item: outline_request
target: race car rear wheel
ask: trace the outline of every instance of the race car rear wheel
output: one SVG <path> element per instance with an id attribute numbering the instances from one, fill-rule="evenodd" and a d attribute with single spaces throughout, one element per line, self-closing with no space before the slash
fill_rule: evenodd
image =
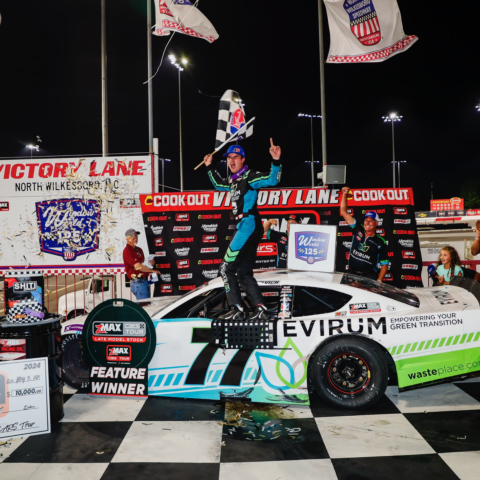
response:
<path id="1" fill-rule="evenodd" d="M 70 388 L 80 390 L 88 388 L 89 376 L 89 368 L 83 360 L 83 347 L 80 335 L 71 334 L 73 335 L 66 335 L 62 337 L 62 362 L 63 380 Z"/>
<path id="2" fill-rule="evenodd" d="M 388 367 L 381 349 L 375 344 L 361 338 L 348 337 L 344 339 L 336 339 L 319 348 L 312 358 L 309 364 L 309 376 L 319 397 L 325 402 L 334 406 L 351 409 L 361 409 L 371 406 L 384 395 L 388 381 Z"/>

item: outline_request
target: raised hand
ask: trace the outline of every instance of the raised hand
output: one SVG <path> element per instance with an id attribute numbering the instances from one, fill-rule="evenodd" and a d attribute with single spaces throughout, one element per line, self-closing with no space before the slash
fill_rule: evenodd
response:
<path id="1" fill-rule="evenodd" d="M 273 225 L 277 226 L 278 223 L 277 220 L 273 219 L 270 219 L 269 222 Z"/>
<path id="2" fill-rule="evenodd" d="M 350 188 L 346 186 L 342 188 L 342 192 L 344 195 L 348 195 L 348 194 L 350 190 Z"/>
<path id="3" fill-rule="evenodd" d="M 207 155 L 204 158 L 205 165 L 208 166 L 212 163 L 213 159 L 213 155 L 211 154 Z"/>
<path id="4" fill-rule="evenodd" d="M 475 223 L 475 228 L 477 236 L 479 236 L 480 234 L 480 220 L 477 220 L 476 225 Z"/>
<path id="5" fill-rule="evenodd" d="M 273 143 L 273 139 L 271 138 L 270 137 L 271 146 L 269 150 L 269 151 L 271 155 L 274 160 L 279 160 L 281 155 L 281 149 L 279 146 L 275 146 Z"/>

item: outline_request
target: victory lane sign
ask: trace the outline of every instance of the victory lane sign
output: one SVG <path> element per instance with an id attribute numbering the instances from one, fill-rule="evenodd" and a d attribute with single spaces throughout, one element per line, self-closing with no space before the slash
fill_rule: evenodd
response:
<path id="1" fill-rule="evenodd" d="M 82 337 L 85 359 L 90 368 L 89 385 L 89 394 L 97 396 L 110 396 L 140 398 L 148 396 L 148 365 L 155 351 L 156 339 L 155 328 L 151 319 L 144 309 L 132 301 L 121 299 L 114 299 L 103 302 L 92 310 L 88 316 L 83 329 Z"/>

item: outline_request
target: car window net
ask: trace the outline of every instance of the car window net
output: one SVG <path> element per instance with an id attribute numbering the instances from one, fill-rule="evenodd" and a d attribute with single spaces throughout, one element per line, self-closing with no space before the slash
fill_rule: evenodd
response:
<path id="1" fill-rule="evenodd" d="M 352 287 L 378 294 L 382 296 L 405 304 L 414 307 L 419 308 L 420 304 L 418 297 L 409 291 L 401 289 L 360 276 L 349 274 L 344 274 L 340 283 Z"/>

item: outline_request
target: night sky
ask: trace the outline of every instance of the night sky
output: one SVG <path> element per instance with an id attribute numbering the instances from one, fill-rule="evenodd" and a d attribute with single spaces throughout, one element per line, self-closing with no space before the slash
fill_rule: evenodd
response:
<path id="1" fill-rule="evenodd" d="M 347 183 L 351 188 L 392 187 L 391 124 L 384 124 L 381 117 L 393 111 L 404 117 L 402 123 L 395 123 L 396 159 L 408 161 L 402 165 L 401 187 L 413 187 L 417 210 L 428 210 L 432 181 L 435 199 L 459 196 L 463 183 L 478 175 L 480 114 L 474 107 L 480 102 L 480 86 L 477 78 L 480 4 L 472 1 L 457 6 L 449 2 L 399 0 L 405 34 L 416 34 L 420 40 L 407 51 L 381 63 L 365 65 L 326 65 L 326 91 L 328 164 L 347 165 Z M 283 169 L 282 187 L 310 186 L 310 166 L 310 121 L 297 116 L 299 112 L 320 114 L 319 52 L 317 2 L 200 0 L 199 8 L 217 28 L 220 38 L 212 44 L 176 33 L 166 52 L 185 56 L 191 64 L 182 75 L 182 96 L 185 189 L 211 189 L 205 170 L 192 170 L 214 146 L 219 97 L 228 89 L 238 90 L 245 104 L 247 119 L 256 116 L 254 135 L 241 143 L 246 150 L 246 164 L 258 170 L 269 170 L 269 137 L 282 147 Z M 40 135 L 42 155 L 75 155 L 102 154 L 101 111 L 100 0 L 26 2 L 1 0 L 0 53 L 1 104 L 0 109 L 0 158 L 30 155 L 25 146 Z M 146 0 L 107 0 L 108 103 L 110 153 L 148 152 L 147 79 Z M 179 188 L 178 92 L 177 71 L 166 59 L 153 83 L 154 103 L 154 136 L 160 139 L 160 157 L 173 159 L 167 170 L 166 184 Z M 153 67 L 155 72 L 168 37 L 153 37 Z M 321 120 L 316 120 L 314 132 L 315 158 L 321 161 Z M 329 46 L 327 19 L 324 10 L 325 56 Z"/>

